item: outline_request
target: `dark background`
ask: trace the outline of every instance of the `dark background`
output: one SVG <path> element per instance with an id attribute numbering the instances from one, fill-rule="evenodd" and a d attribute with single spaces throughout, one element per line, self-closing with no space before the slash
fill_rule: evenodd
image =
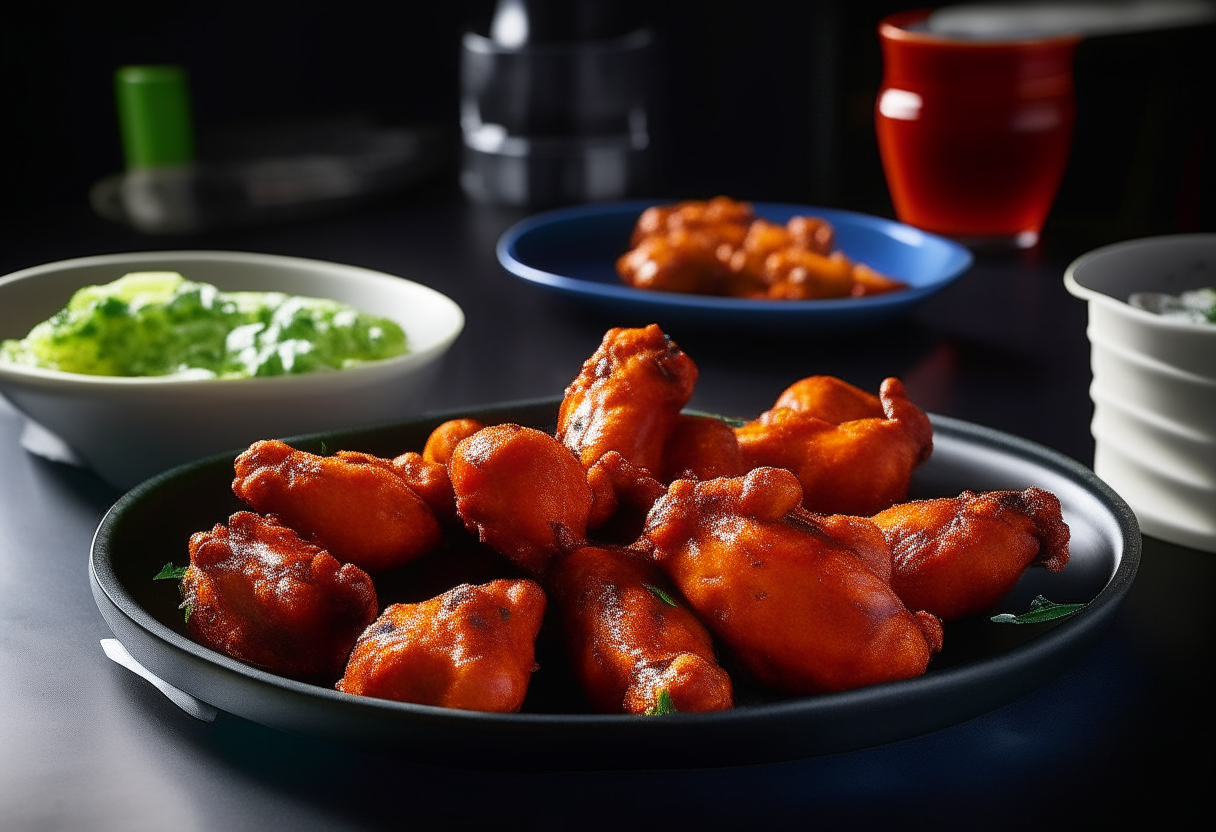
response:
<path id="1" fill-rule="evenodd" d="M 375 3 L 366 0 L 283 2 L 88 3 L 59 0 L 21 9 L 0 32 L 0 169 L 4 197 L 0 214 L 8 221 L 87 209 L 87 187 L 122 164 L 112 93 L 112 70 L 125 63 L 174 62 L 188 67 L 203 154 L 208 130 L 255 121 L 357 113 L 394 123 L 437 121 L 457 126 L 459 34 L 488 20 L 491 2 Z M 648 197 L 690 197 L 726 193 L 741 199 L 804 201 L 893 216 L 877 153 L 871 117 L 882 66 L 875 30 L 879 18 L 911 4 L 870 0 L 804 2 L 671 0 L 637 7 L 657 34 L 658 54 L 653 73 L 654 176 Z M 1211 89 L 1216 88 L 1216 27 L 1090 39 L 1081 45 L 1076 61 L 1079 119 L 1069 170 L 1046 229 L 1097 243 L 1151 234 L 1216 228 L 1216 127 Z M 444 177 L 455 182 L 454 164 Z"/>
<path id="2" fill-rule="evenodd" d="M 1136 585 L 1107 636 L 1077 665 L 1015 704 L 943 731 L 866 751 L 771 765 L 697 772 L 469 773 L 403 764 L 293 737 L 235 717 L 207 726 L 183 716 L 148 685 L 106 661 L 95 640 L 111 634 L 93 606 L 80 557 L 114 494 L 85 472 L 55 466 L 19 450 L 20 417 L 6 406 L 0 417 L 0 533 L 5 661 L 4 711 L 1 795 L 26 812 L 0 826 L 124 829 L 180 817 L 180 828 L 392 829 L 419 817 L 446 820 L 472 812 L 505 829 L 501 808 L 525 811 L 536 828 L 650 826 L 707 814 L 721 825 L 774 816 L 906 829 L 1022 829 L 1152 817 L 1159 825 L 1205 804 L 1209 770 L 1193 759 L 1213 742 L 1210 691 L 1216 569 L 1211 555 L 1149 539 Z M 467 330 L 446 360 L 446 381 L 430 404 L 452 408 L 559 393 L 598 341 L 605 324 L 505 280 L 493 256 L 493 242 L 523 211 L 482 211 L 462 204 L 452 166 L 434 183 L 348 217 L 182 240 L 144 237 L 90 215 L 88 186 L 122 164 L 112 97 L 112 70 L 128 62 L 179 62 L 191 72 L 196 116 L 202 131 L 245 122 L 364 112 L 392 122 L 456 121 L 459 33 L 486 12 L 473 2 L 383 5 L 366 2 L 108 4 L 48 1 L 6 12 L 0 26 L 0 272 L 71 256 L 162 247 L 247 249 L 346 262 L 419 279 L 451 295 L 468 313 Z M 1017 434 L 1089 463 L 1093 457 L 1084 303 L 1067 296 L 1059 279 L 1068 261 L 1097 244 L 1146 234 L 1216 228 L 1213 28 L 1088 40 L 1077 55 L 1079 123 L 1071 165 L 1039 251 L 1025 257 L 979 256 L 975 267 L 912 316 L 875 332 L 732 340 L 717 332 L 674 334 L 703 370 L 694 407 L 724 413 L 759 412 L 788 381 L 815 368 L 873 390 L 886 375 L 900 375 L 925 409 Z M 873 134 L 872 109 L 882 70 L 874 26 L 897 2 L 672 1 L 648 6 L 661 52 L 654 71 L 656 180 L 651 195 L 796 200 L 891 215 Z"/>

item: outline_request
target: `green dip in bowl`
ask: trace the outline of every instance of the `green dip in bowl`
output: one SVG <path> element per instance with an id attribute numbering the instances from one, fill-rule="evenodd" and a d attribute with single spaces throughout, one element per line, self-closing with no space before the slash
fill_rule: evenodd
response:
<path id="1" fill-rule="evenodd" d="M 272 292 L 224 292 L 209 284 L 187 280 L 177 271 L 132 272 L 108 284 L 87 286 L 74 293 L 67 306 L 34 327 L 24 339 L 0 343 L 0 361 L 79 374 L 110 376 L 176 376 L 199 379 L 263 377 L 342 369 L 407 353 L 407 339 L 401 327 L 390 319 L 369 315 L 337 301 Z"/>

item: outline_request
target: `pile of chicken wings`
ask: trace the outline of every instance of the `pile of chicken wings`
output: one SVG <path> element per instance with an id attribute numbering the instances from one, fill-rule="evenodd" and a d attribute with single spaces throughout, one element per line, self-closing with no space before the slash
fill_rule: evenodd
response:
<path id="1" fill-rule="evenodd" d="M 893 377 L 874 395 L 832 377 L 814 376 L 795 383 L 760 417 L 738 426 L 719 418 L 684 413 L 698 376 L 694 362 L 655 325 L 610 331 L 565 392 L 554 435 L 522 425 L 453 420 L 436 427 L 422 450 L 387 459 L 346 450 L 320 457 L 275 441 L 257 441 L 235 460 L 234 493 L 251 508 L 189 539 L 190 564 L 181 583 L 188 631 L 199 643 L 271 672 L 359 695 L 462 709 L 509 712 L 521 709 L 535 665 L 535 643 L 548 607 L 558 616 L 571 668 L 592 708 L 605 713 L 709 712 L 733 707 L 733 672 L 787 696 L 838 691 L 921 675 L 944 643 L 942 622 L 989 611 L 1032 565 L 1058 571 L 1067 563 L 1069 532 L 1056 496 L 1036 488 L 906 502 L 911 473 L 932 453 L 932 424 Z M 517 577 L 460 585 L 422 603 L 380 603 L 376 577 L 439 549 L 461 528 L 492 548 Z"/>
<path id="2" fill-rule="evenodd" d="M 876 295 L 906 289 L 907 284 L 884 275 L 835 249 L 835 230 L 829 222 L 820 217 L 794 216 L 783 226 L 756 216 L 750 204 L 721 196 L 705 201 L 694 200 L 650 207 L 641 214 L 631 235 L 631 249 L 617 259 L 616 269 L 623 282 L 638 289 L 774 300 L 809 300 Z"/>

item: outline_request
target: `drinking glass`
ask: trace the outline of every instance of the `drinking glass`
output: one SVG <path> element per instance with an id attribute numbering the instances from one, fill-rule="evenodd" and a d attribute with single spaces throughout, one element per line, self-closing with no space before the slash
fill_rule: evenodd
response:
<path id="1" fill-rule="evenodd" d="M 876 104 L 876 129 L 881 158 L 896 213 L 903 222 L 980 247 L 1028 248 L 1036 244 L 1067 165 L 1076 115 L 1071 64 L 1080 35 L 1001 40 L 953 38 L 931 33 L 926 26 L 927 10 L 892 15 L 878 24 L 884 62 L 883 82 Z"/>

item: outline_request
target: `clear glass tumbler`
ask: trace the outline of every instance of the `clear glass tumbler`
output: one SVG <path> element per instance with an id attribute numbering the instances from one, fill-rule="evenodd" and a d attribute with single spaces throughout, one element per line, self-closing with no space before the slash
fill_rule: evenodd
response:
<path id="1" fill-rule="evenodd" d="M 472 198 L 484 202 L 536 206 L 618 198 L 639 192 L 646 182 L 649 143 L 646 84 L 652 37 L 648 29 L 640 29 L 621 37 L 510 47 L 471 31 L 463 36 L 461 62 L 461 122 L 463 138 L 462 187 Z"/>

